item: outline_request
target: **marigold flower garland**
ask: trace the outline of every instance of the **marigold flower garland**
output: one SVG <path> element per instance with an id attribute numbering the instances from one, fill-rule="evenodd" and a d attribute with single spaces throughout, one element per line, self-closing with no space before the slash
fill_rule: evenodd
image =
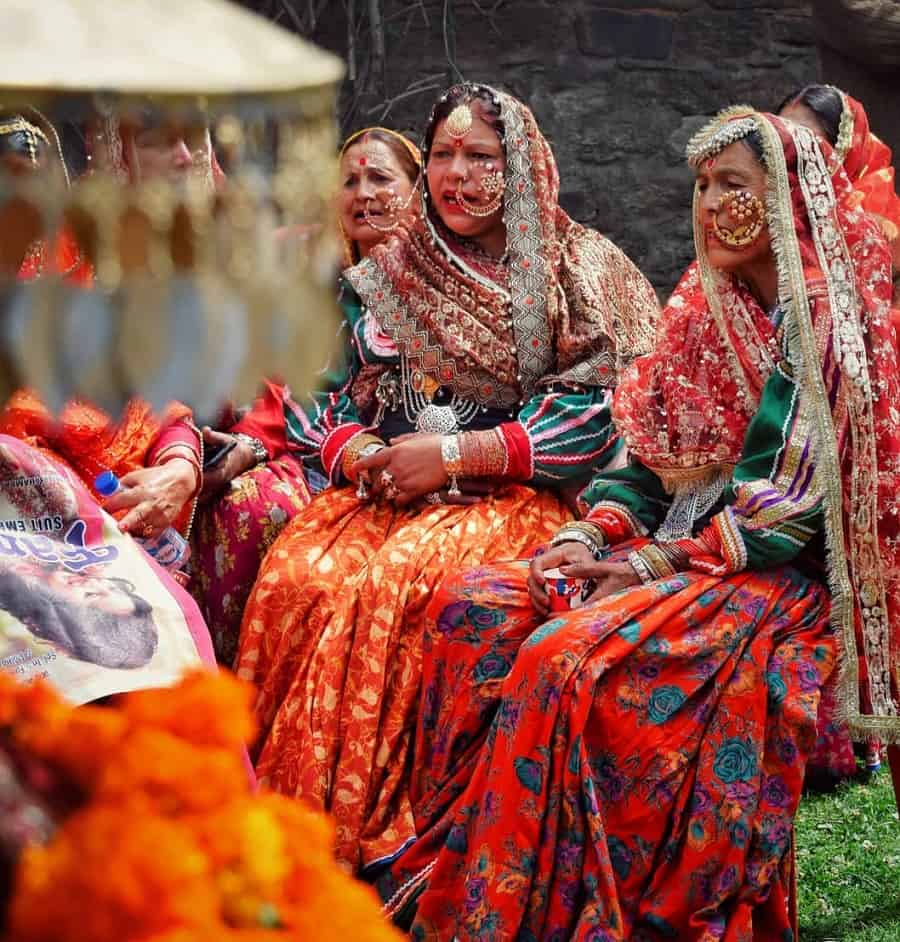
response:
<path id="1" fill-rule="evenodd" d="M 44 686 L 21 686 L 0 673 L 0 745 L 8 755 L 26 757 L 30 767 L 42 767 L 41 781 L 67 783 L 69 806 L 56 805 L 58 830 L 47 844 L 26 846 L 17 862 L 4 937 L 9 942 L 132 942 L 277 942 L 281 940 L 396 942 L 400 937 L 380 916 L 374 894 L 340 870 L 331 857 L 332 828 L 327 818 L 294 801 L 272 793 L 252 794 L 240 752 L 252 733 L 247 689 L 231 676 L 197 673 L 171 689 L 139 692 L 122 697 L 114 706 L 69 708 Z"/>

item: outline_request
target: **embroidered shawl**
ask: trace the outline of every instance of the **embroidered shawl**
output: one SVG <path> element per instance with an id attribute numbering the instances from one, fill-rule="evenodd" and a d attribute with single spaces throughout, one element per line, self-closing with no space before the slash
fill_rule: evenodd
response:
<path id="1" fill-rule="evenodd" d="M 558 204 L 559 178 L 553 154 L 528 107 L 505 93 L 488 89 L 499 106 L 505 130 L 504 148 L 506 157 L 504 201 L 508 264 L 504 279 L 485 277 L 474 258 L 449 239 L 436 219 L 423 184 L 421 217 L 374 249 L 368 258 L 345 274 L 377 322 L 411 363 L 459 395 L 487 406 L 511 407 L 534 394 L 538 385 L 558 381 L 588 385 L 614 385 L 619 366 L 651 348 L 659 304 L 648 282 L 626 256 L 608 240 L 572 221 Z"/>

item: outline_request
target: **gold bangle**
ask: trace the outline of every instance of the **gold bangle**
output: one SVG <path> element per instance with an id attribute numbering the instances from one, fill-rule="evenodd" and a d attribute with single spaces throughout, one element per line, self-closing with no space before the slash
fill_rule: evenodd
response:
<path id="1" fill-rule="evenodd" d="M 604 547 L 606 544 L 606 539 L 603 530 L 597 525 L 587 521 L 577 520 L 566 524 L 565 529 L 573 529 L 578 530 L 584 533 L 595 542 L 598 547 Z"/>
<path id="2" fill-rule="evenodd" d="M 351 472 L 351 468 L 362 456 L 362 452 L 367 449 L 372 448 L 369 454 L 388 446 L 383 440 L 373 434 L 365 432 L 359 432 L 350 439 L 344 449 L 341 461 L 341 469 L 344 476 L 347 480 L 355 483 L 356 479 Z"/>

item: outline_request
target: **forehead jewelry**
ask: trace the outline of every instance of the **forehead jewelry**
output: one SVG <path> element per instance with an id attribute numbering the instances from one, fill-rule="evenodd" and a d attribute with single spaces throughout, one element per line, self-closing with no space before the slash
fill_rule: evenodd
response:
<path id="1" fill-rule="evenodd" d="M 29 159 L 33 166 L 37 166 L 38 160 L 38 140 L 49 147 L 49 141 L 40 129 L 19 117 L 0 123 L 0 135 L 10 135 L 14 133 L 22 133 L 25 138 L 28 151 Z"/>
<path id="2" fill-rule="evenodd" d="M 750 246 L 759 238 L 765 226 L 765 208 L 763 202 L 751 192 L 733 190 L 724 193 L 718 202 L 713 220 L 714 231 L 717 238 L 725 247 L 737 250 Z M 735 227 L 731 230 L 721 229 L 718 216 L 725 210 Z"/>
<path id="3" fill-rule="evenodd" d="M 450 113 L 445 123 L 445 128 L 448 134 L 457 142 L 461 143 L 461 140 L 471 131 L 473 124 L 473 117 L 470 105 L 467 103 L 461 103 L 454 108 Z"/>

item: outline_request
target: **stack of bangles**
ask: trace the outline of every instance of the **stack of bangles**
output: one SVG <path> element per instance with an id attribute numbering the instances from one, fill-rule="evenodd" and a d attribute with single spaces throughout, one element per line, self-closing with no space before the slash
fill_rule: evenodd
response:
<path id="1" fill-rule="evenodd" d="M 647 584 L 673 575 L 687 567 L 688 555 L 678 544 L 657 543 L 650 542 L 640 549 L 629 553 L 628 560 L 632 567 L 638 575 L 642 583 Z"/>
<path id="2" fill-rule="evenodd" d="M 464 477 L 471 479 L 501 477 L 506 473 L 508 465 L 508 454 L 502 434 L 498 429 L 489 429 L 442 436 L 441 443 L 441 452 L 443 464 L 448 477 L 448 495 L 452 497 L 460 497 L 459 478 Z"/>
<path id="3" fill-rule="evenodd" d="M 385 442 L 375 434 L 361 432 L 353 436 L 346 446 L 341 459 L 341 470 L 346 479 L 357 484 L 357 496 L 361 499 L 365 499 L 368 495 L 365 479 L 361 476 L 357 477 L 352 470 L 353 465 L 358 461 L 371 455 L 387 447 Z"/>
<path id="4" fill-rule="evenodd" d="M 556 535 L 551 542 L 551 546 L 555 547 L 567 542 L 577 542 L 587 547 L 595 558 L 599 557 L 606 542 L 603 532 L 598 526 L 587 521 L 572 521 L 564 526 Z"/>

